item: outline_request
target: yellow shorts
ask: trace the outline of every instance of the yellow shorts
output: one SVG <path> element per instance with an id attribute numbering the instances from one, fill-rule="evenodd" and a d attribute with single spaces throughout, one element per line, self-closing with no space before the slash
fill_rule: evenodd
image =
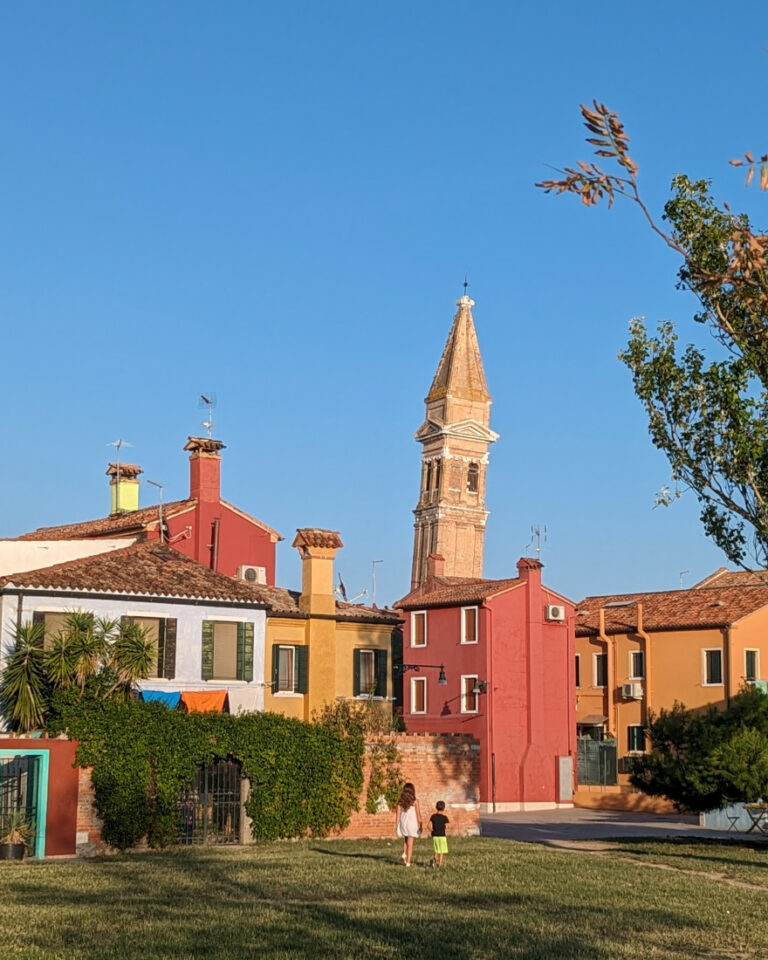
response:
<path id="1" fill-rule="evenodd" d="M 437 837 L 433 837 L 433 850 L 435 854 L 448 854 L 448 849 L 447 838 L 444 836 L 439 836 Z"/>

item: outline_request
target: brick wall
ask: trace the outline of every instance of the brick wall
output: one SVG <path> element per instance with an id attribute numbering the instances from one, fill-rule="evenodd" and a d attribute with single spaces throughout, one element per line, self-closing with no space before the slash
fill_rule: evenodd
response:
<path id="1" fill-rule="evenodd" d="M 400 767 L 403 781 L 411 781 L 415 787 L 427 833 L 427 822 L 438 800 L 444 800 L 450 823 L 448 830 L 450 835 L 475 835 L 479 833 L 479 747 L 475 739 L 466 735 L 411 735 L 399 735 L 396 740 L 401 759 Z M 369 771 L 366 766 L 364 788 L 360 803 L 360 811 L 352 814 L 349 826 L 337 836 L 347 838 L 395 838 L 395 813 L 383 804 L 381 811 L 371 815 L 364 810 Z"/>
<path id="2" fill-rule="evenodd" d="M 475 835 L 479 833 L 479 746 L 471 735 L 442 735 L 399 735 L 396 740 L 401 759 L 400 767 L 403 780 L 414 782 L 425 825 L 425 835 L 428 835 L 427 823 L 438 799 L 446 802 L 445 814 L 450 818 L 449 835 Z M 101 838 L 101 822 L 96 813 L 90 770 L 80 768 L 77 819 L 77 850 L 80 855 L 91 855 L 105 850 Z M 364 787 L 360 800 L 360 811 L 352 814 L 349 826 L 334 836 L 350 839 L 395 837 L 395 814 L 382 803 L 379 812 L 370 815 L 365 809 L 369 770 L 366 763 Z"/>

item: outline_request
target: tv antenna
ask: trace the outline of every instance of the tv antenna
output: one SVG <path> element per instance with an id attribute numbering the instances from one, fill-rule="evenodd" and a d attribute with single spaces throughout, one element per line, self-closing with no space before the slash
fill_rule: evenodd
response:
<path id="1" fill-rule="evenodd" d="M 531 541 L 526 545 L 525 550 L 528 550 L 535 542 L 537 559 L 540 559 L 542 547 L 547 541 L 547 529 L 546 525 L 531 525 Z"/>
<path id="2" fill-rule="evenodd" d="M 201 423 L 206 428 L 208 439 L 212 438 L 214 424 L 213 411 L 216 404 L 216 395 L 211 392 L 199 394 L 199 406 L 207 408 L 207 415 L 206 420 Z"/>
<path id="3" fill-rule="evenodd" d="M 119 514 L 120 510 L 120 451 L 123 446 L 128 447 L 133 445 L 121 438 L 118 438 L 116 441 L 108 442 L 107 445 L 116 447 L 116 465 L 115 496 L 115 512 Z"/>
<path id="4" fill-rule="evenodd" d="M 682 591 L 683 587 L 683 578 L 684 576 L 689 574 L 691 570 L 684 570 L 679 572 L 679 580 L 680 588 Z"/>
<path id="5" fill-rule="evenodd" d="M 383 563 L 383 560 L 372 560 L 371 569 L 371 601 L 372 605 L 375 605 L 376 595 L 376 581 L 375 577 L 376 569 L 376 565 Z"/>
<path id="6" fill-rule="evenodd" d="M 147 483 L 159 489 L 158 517 L 159 521 L 159 530 L 160 542 L 162 545 L 165 541 L 165 534 L 163 516 L 163 490 L 164 486 L 162 483 L 147 479 Z"/>

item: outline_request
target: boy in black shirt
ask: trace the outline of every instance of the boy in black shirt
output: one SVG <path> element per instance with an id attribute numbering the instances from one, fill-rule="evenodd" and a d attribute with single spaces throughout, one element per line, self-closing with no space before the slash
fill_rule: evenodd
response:
<path id="1" fill-rule="evenodd" d="M 433 857 L 430 862 L 431 867 L 442 867 L 444 864 L 444 858 L 448 851 L 446 832 L 446 826 L 450 820 L 442 813 L 445 809 L 445 802 L 441 800 L 436 803 L 436 807 L 437 813 L 433 814 L 430 818 L 431 829 L 433 841 Z"/>

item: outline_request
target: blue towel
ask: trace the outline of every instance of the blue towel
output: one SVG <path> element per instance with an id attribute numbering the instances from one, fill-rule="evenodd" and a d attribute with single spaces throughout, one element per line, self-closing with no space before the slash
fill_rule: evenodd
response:
<path id="1" fill-rule="evenodd" d="M 170 709 L 174 709 L 178 706 L 181 696 L 180 692 L 175 692 L 159 690 L 144 689 L 142 692 L 143 701 L 147 702 L 154 701 L 162 703 Z"/>

